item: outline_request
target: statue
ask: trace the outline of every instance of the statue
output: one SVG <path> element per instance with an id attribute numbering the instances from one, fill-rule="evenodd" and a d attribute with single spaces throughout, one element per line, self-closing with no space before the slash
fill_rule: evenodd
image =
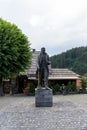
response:
<path id="1" fill-rule="evenodd" d="M 44 88 L 49 89 L 48 84 L 48 82 L 49 70 L 48 66 L 50 63 L 48 54 L 45 52 L 45 48 L 43 47 L 42 49 L 41 47 L 41 51 L 39 57 L 38 55 L 37 64 L 37 70 L 38 84 L 38 88 L 41 87 L 46 87 Z"/>

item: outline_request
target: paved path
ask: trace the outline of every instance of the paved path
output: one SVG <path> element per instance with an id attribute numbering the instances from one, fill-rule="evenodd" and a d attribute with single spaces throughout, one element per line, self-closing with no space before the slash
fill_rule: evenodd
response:
<path id="1" fill-rule="evenodd" d="M 61 95 L 53 96 L 53 107 L 35 107 L 35 97 L 29 96 L 10 96 L 0 97 L 0 130 L 87 130 L 87 94 L 79 94 L 75 95 L 67 95 L 65 96 Z"/>

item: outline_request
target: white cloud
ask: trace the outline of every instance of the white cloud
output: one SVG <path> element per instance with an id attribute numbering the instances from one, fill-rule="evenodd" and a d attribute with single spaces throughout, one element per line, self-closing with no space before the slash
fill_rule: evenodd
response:
<path id="1" fill-rule="evenodd" d="M 30 18 L 29 23 L 33 26 L 40 26 L 42 22 L 42 18 L 38 15 L 32 15 Z"/>
<path id="2" fill-rule="evenodd" d="M 47 47 L 47 50 L 50 51 L 51 55 L 56 53 L 61 52 L 75 46 L 87 45 L 87 0 L 31 0 L 33 1 L 29 0 L 0 0 L 0 16 L 9 21 L 18 25 L 22 30 L 29 38 L 30 42 L 32 43 L 31 46 L 32 48 L 36 48 L 38 50 L 43 46 Z"/>

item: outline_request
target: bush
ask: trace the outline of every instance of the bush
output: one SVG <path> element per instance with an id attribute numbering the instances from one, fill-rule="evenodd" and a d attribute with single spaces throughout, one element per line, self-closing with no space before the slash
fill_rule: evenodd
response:
<path id="1" fill-rule="evenodd" d="M 55 84 L 53 87 L 56 92 L 60 91 L 60 87 L 59 84 Z"/>
<path id="2" fill-rule="evenodd" d="M 29 88 L 29 93 L 35 93 L 35 85 L 32 83 L 30 83 Z"/>
<path id="3" fill-rule="evenodd" d="M 83 77 L 82 78 L 81 80 L 82 84 L 82 90 L 85 90 L 87 86 L 87 79 Z"/>
<path id="4" fill-rule="evenodd" d="M 53 88 L 53 85 L 51 81 L 48 82 L 48 87 Z"/>
<path id="5" fill-rule="evenodd" d="M 76 86 L 75 82 L 70 82 L 69 80 L 67 87 L 68 85 L 69 91 L 76 91 Z"/>
<path id="6" fill-rule="evenodd" d="M 76 89 L 76 85 L 74 81 L 71 85 L 71 89 L 72 91 L 76 91 L 77 87 Z"/>

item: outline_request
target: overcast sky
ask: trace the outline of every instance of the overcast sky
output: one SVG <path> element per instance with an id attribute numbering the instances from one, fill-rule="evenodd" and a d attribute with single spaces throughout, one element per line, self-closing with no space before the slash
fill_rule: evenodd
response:
<path id="1" fill-rule="evenodd" d="M 33 48 L 37 50 L 40 50 L 43 46 L 45 47 L 47 52 L 50 56 L 56 54 L 58 54 L 64 52 L 69 49 L 76 47 L 85 46 L 87 45 L 87 0 L 0 0 L 0 17 L 1 17 L 7 21 L 8 21 L 15 24 L 21 29 L 24 34 L 28 36 L 29 39 L 31 44 L 31 48 Z"/>

